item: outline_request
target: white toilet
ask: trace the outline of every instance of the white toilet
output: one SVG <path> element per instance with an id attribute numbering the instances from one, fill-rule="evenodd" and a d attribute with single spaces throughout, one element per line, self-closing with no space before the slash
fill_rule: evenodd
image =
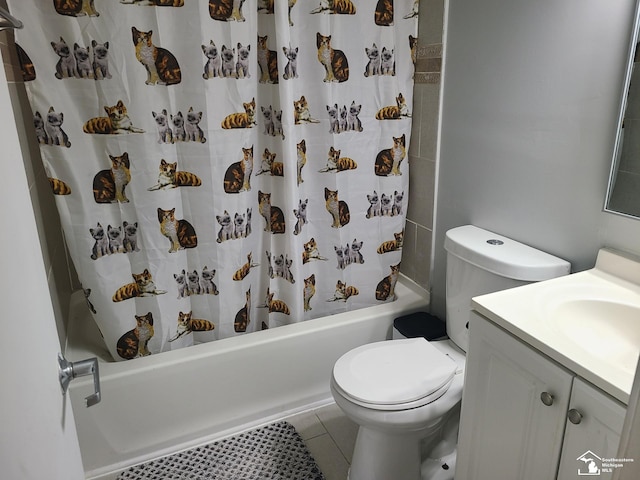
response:
<path id="1" fill-rule="evenodd" d="M 563 260 L 491 232 L 469 225 L 448 230 L 444 246 L 447 251 L 446 326 L 449 339 L 430 342 L 422 338 L 377 342 L 358 347 L 346 353 L 335 364 L 331 380 L 331 391 L 337 404 L 359 427 L 348 480 L 420 480 L 422 471 L 426 478 L 453 478 L 455 463 L 457 424 L 464 379 L 465 352 L 468 346 L 468 327 L 471 297 L 563 275 L 570 273 L 570 264 Z M 431 453 L 425 457 L 420 445 L 430 445 Z"/>

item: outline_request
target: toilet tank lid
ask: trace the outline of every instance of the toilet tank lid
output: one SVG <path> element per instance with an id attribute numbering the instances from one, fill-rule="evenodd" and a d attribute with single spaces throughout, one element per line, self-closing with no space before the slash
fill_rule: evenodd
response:
<path id="1" fill-rule="evenodd" d="M 571 266 L 569 262 L 498 234 L 480 228 L 472 225 L 465 225 L 447 231 L 444 246 L 449 253 L 458 257 L 467 262 L 490 272 L 504 277 L 522 281 L 540 281 L 568 274 Z"/>

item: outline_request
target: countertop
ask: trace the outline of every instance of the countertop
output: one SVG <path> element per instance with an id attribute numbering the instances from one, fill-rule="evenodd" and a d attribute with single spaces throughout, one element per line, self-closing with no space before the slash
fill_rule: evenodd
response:
<path id="1" fill-rule="evenodd" d="M 599 268 L 600 258 L 594 269 L 477 297 L 472 300 L 472 309 L 563 366 L 596 386 L 626 405 L 629 400 L 640 348 L 640 316 L 637 320 L 637 328 L 626 328 L 622 339 L 618 338 L 610 342 L 606 331 L 602 332 L 590 325 L 582 334 L 580 343 L 571 337 L 571 328 L 563 327 L 553 320 L 555 309 L 564 302 L 584 299 L 607 302 L 618 302 L 640 308 L 640 285 L 609 273 L 607 268 Z M 620 341 L 626 342 L 627 349 L 620 348 Z M 580 319 L 576 317 L 572 328 L 576 328 Z M 608 330 L 605 322 L 601 330 Z"/>

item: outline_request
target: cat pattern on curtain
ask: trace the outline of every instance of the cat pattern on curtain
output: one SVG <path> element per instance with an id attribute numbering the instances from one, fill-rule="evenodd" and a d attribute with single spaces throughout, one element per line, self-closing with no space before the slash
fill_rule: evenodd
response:
<path id="1" fill-rule="evenodd" d="M 8 0 L 13 14 L 30 20 L 16 34 L 16 48 L 33 113 L 33 124 L 72 260 L 108 349 L 115 360 L 129 360 L 201 342 L 216 340 L 394 300 L 403 246 L 409 166 L 407 159 L 411 130 L 412 81 L 417 49 L 418 0 L 317 0 L 310 2 L 263 0 L 211 0 L 204 2 L 177 0 L 122 0 L 109 2 L 89 0 Z"/>

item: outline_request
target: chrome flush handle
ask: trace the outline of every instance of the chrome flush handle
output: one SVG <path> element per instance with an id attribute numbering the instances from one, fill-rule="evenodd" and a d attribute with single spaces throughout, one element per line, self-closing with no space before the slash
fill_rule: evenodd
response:
<path id="1" fill-rule="evenodd" d="M 58 354 L 59 374 L 59 378 L 63 395 L 66 394 L 69 384 L 73 379 L 82 376 L 93 375 L 94 387 L 94 393 L 85 398 L 86 407 L 92 406 L 100 402 L 101 398 L 99 375 L 98 361 L 96 357 L 74 362 L 68 362 L 61 353 Z"/>

